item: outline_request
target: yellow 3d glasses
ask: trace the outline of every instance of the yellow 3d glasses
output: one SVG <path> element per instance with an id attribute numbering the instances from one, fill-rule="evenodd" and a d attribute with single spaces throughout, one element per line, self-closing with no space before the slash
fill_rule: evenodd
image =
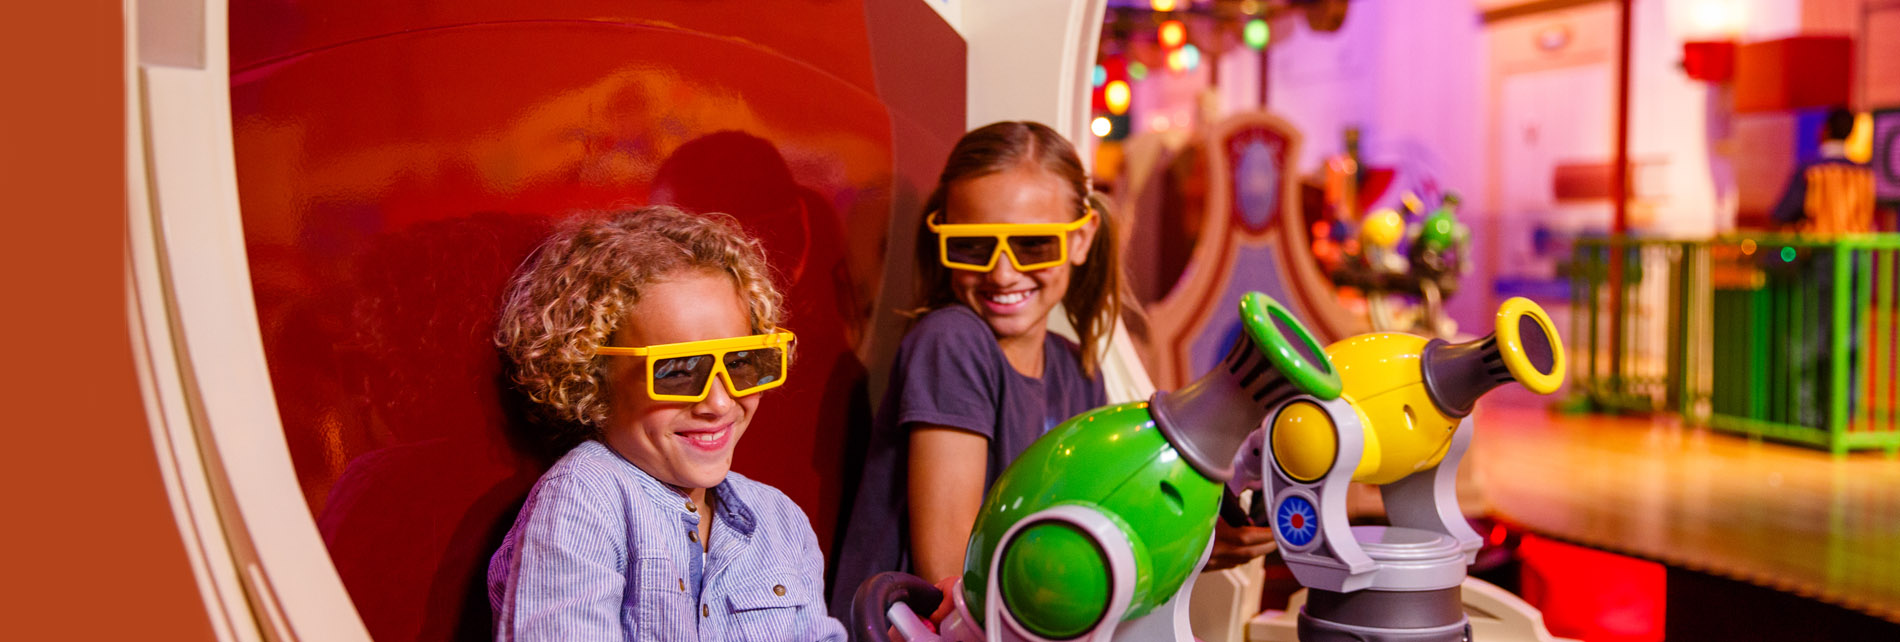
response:
<path id="1" fill-rule="evenodd" d="M 780 330 L 774 333 L 639 347 L 599 347 L 596 353 L 604 355 L 646 357 L 645 370 L 648 396 L 657 401 L 699 402 L 710 394 L 714 375 L 721 375 L 728 392 L 735 398 L 751 395 L 782 385 L 787 376 L 788 346 L 796 339 L 790 331 Z"/>
<path id="2" fill-rule="evenodd" d="M 1068 260 L 1069 234 L 1087 224 L 1095 215 L 1092 207 L 1085 216 L 1069 223 L 1007 224 L 938 224 L 938 213 L 932 212 L 926 222 L 929 230 L 938 235 L 942 265 L 952 269 L 988 272 L 996 266 L 999 254 L 1007 253 L 1014 268 L 1021 273 L 1058 266 Z"/>

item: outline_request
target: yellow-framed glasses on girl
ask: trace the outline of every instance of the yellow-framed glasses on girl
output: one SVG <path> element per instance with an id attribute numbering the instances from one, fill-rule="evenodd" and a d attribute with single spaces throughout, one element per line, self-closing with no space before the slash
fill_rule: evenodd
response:
<path id="1" fill-rule="evenodd" d="M 931 213 L 926 222 L 929 230 L 938 235 L 941 264 L 951 269 L 986 272 L 995 268 L 1000 254 L 1007 254 L 1016 271 L 1023 272 L 1051 268 L 1066 262 L 1069 257 L 1069 234 L 1081 228 L 1094 218 L 1095 213 L 1092 207 L 1083 217 L 1068 223 L 1007 224 L 938 224 L 938 212 Z"/>
<path id="2" fill-rule="evenodd" d="M 796 339 L 792 333 L 783 329 L 766 334 L 638 347 L 601 346 L 596 350 L 600 355 L 646 357 L 645 367 L 647 392 L 650 398 L 660 401 L 699 402 L 710 394 L 713 379 L 720 378 L 733 398 L 748 396 L 782 385 L 786 379 L 788 368 L 788 346 Z"/>

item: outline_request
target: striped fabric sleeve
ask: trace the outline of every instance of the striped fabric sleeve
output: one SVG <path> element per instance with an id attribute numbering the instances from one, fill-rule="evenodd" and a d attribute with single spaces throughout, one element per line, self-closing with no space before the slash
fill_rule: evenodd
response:
<path id="1" fill-rule="evenodd" d="M 823 584 L 825 572 L 825 561 L 815 535 L 801 511 L 793 504 L 792 509 L 802 528 L 802 570 L 808 578 L 816 578 L 813 584 L 815 590 L 809 592 L 807 602 L 800 610 L 811 619 L 807 639 L 822 642 L 843 642 L 847 640 L 845 627 L 841 622 L 828 614 L 825 588 Z"/>
<path id="2" fill-rule="evenodd" d="M 627 558 L 623 507 L 615 505 L 605 487 L 584 475 L 564 475 L 543 480 L 535 500 L 523 509 L 526 514 L 512 572 L 503 588 L 501 611 L 497 615 L 497 640 L 510 641 L 579 640 L 615 642 L 625 640 L 622 618 L 626 579 L 622 569 Z"/>

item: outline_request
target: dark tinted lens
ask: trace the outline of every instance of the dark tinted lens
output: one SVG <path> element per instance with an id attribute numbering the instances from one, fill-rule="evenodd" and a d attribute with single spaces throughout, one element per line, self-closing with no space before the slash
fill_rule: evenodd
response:
<path id="1" fill-rule="evenodd" d="M 1061 260 L 1061 237 L 1056 235 L 1039 235 L 1035 236 L 1010 236 L 1009 243 L 1018 263 L 1025 266 L 1030 265 L 1055 262 Z"/>
<path id="2" fill-rule="evenodd" d="M 730 352 L 725 356 L 727 373 L 734 388 L 742 392 L 755 387 L 777 382 L 782 375 L 783 363 L 783 351 L 779 347 Z"/>
<path id="3" fill-rule="evenodd" d="M 714 363 L 713 357 L 709 355 L 698 355 L 663 359 L 655 362 L 652 369 L 653 385 L 652 389 L 657 395 L 695 396 L 704 391 Z"/>
<path id="4" fill-rule="evenodd" d="M 1528 313 L 1519 317 L 1518 330 L 1521 344 L 1528 359 L 1537 372 L 1547 374 L 1554 374 L 1555 356 L 1549 336 L 1541 322 Z"/>
<path id="5" fill-rule="evenodd" d="M 997 239 L 993 237 L 951 237 L 944 240 L 945 259 L 950 263 L 979 266 L 988 264 L 998 247 Z"/>

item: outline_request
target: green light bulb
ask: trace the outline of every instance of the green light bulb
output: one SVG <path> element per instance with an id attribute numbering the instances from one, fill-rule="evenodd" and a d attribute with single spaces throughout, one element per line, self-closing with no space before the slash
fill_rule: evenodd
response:
<path id="1" fill-rule="evenodd" d="M 1264 49 L 1270 41 L 1270 27 L 1264 19 L 1253 19 L 1246 24 L 1243 31 L 1244 42 L 1251 48 L 1258 50 Z"/>

